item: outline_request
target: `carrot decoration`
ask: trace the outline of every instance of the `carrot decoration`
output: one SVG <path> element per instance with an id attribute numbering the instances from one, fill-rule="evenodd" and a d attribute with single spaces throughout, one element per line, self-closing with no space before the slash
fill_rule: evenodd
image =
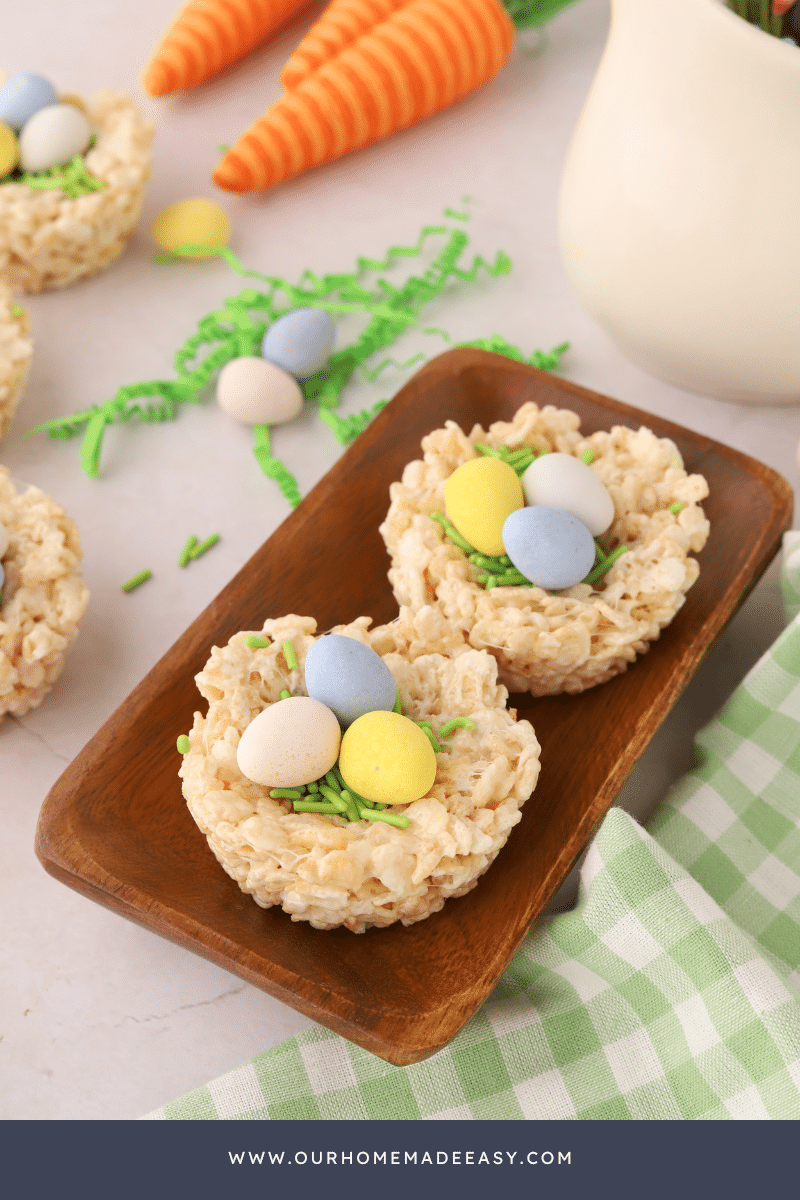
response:
<path id="1" fill-rule="evenodd" d="M 516 29 L 542 22 L 571 0 L 426 0 L 333 0 L 301 47 L 312 39 L 312 55 L 293 56 L 289 77 L 300 80 L 245 133 L 221 161 L 213 177 L 218 186 L 237 193 L 267 188 L 410 126 L 460 100 L 488 80 L 505 65 L 514 48 Z M 374 12 L 378 22 L 361 31 L 357 21 Z M 328 44 L 333 56 L 320 64 L 316 51 Z"/>
<path id="2" fill-rule="evenodd" d="M 188 0 L 164 36 L 143 76 L 143 84 L 147 92 L 154 96 L 162 96 L 189 89 L 209 79 L 256 47 L 293 15 L 308 4 L 311 0 Z"/>
<path id="3" fill-rule="evenodd" d="M 319 67 L 391 14 L 405 5 L 406 0 L 334 0 L 326 8 L 285 65 L 281 79 L 286 90 L 290 90 Z"/>

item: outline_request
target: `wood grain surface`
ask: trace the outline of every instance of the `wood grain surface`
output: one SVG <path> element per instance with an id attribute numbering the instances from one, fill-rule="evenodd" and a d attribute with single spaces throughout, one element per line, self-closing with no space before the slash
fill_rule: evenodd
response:
<path id="1" fill-rule="evenodd" d="M 478 1008 L 597 828 L 644 749 L 718 636 L 775 555 L 792 515 L 792 492 L 786 481 L 769 467 L 698 434 L 509 359 L 475 350 L 452 350 L 418 372 L 127 698 L 65 771 L 43 803 L 35 849 L 46 870 L 67 885 L 209 959 L 381 1057 L 400 1065 L 422 1060 L 446 1044 Z M 264 619 L 294 613 L 316 617 L 319 632 L 364 614 L 381 624 L 398 612 L 386 576 L 389 562 L 378 528 L 388 510 L 388 487 L 420 452 L 420 438 L 452 418 L 468 433 L 474 424 L 508 419 L 527 400 L 577 411 L 586 434 L 618 424 L 649 428 L 676 441 L 688 471 L 702 473 L 709 482 L 710 539 L 699 557 L 701 573 L 675 620 L 645 656 L 612 681 L 578 696 L 510 698 L 520 717 L 531 721 L 543 748 L 540 780 L 507 844 L 475 889 L 423 922 L 355 935 L 344 929 L 320 932 L 274 908 L 262 911 L 220 868 L 182 801 L 175 737 L 191 727 L 193 712 L 203 704 L 193 680 L 212 650 L 241 629 L 260 629 Z"/>

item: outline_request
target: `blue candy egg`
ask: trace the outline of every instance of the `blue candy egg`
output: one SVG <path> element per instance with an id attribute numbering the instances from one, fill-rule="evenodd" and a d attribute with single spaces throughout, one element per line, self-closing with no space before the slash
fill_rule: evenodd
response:
<path id="1" fill-rule="evenodd" d="M 336 330 L 334 319 L 327 311 L 317 308 L 305 308 L 295 310 L 277 319 L 267 330 L 262 343 L 263 356 L 290 374 L 302 379 L 310 377 L 324 368 L 334 347 Z"/>
<path id="2" fill-rule="evenodd" d="M 36 113 L 43 108 L 58 103 L 58 96 L 54 88 L 44 77 L 32 73 L 22 72 L 10 76 L 0 87 L 0 120 L 17 132 Z"/>
<path id="3" fill-rule="evenodd" d="M 306 690 L 309 696 L 323 703 L 335 713 L 341 725 L 347 727 L 359 717 L 373 711 L 389 711 L 393 709 L 397 693 L 394 678 L 382 658 L 371 648 L 352 638 L 336 634 L 329 634 L 318 639 L 307 654 L 304 667 Z"/>
<path id="4" fill-rule="evenodd" d="M 557 590 L 567 588 L 581 581 L 591 570 L 595 560 L 595 544 L 591 533 L 583 523 L 566 512 L 545 506 L 526 506 L 510 514 L 503 525 L 502 536 L 506 553 L 515 567 L 535 584 L 543 588 Z"/>

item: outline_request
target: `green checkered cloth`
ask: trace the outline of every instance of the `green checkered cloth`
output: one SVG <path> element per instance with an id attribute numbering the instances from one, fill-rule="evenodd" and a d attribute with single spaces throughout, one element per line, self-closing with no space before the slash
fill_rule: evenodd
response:
<path id="1" fill-rule="evenodd" d="M 317 1025 L 144 1118 L 156 1120 L 490 1120 L 656 1120 L 800 1119 L 800 615 L 800 534 L 787 535 L 782 583 L 787 610 L 795 618 L 696 741 L 696 766 L 672 790 L 645 830 L 621 809 L 611 809 L 586 855 L 576 909 L 539 922 L 482 1008 L 446 1049 L 409 1068 L 394 1067 Z"/>

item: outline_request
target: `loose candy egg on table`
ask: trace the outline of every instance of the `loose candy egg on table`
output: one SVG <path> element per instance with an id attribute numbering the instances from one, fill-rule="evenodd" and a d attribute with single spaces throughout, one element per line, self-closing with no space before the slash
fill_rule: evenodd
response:
<path id="1" fill-rule="evenodd" d="M 506 518 L 525 503 L 520 480 L 511 466 L 494 457 L 482 457 L 470 460 L 457 468 L 448 481 L 445 494 L 447 516 L 460 534 L 482 554 L 495 556 L 504 554 L 502 531 Z"/>
<path id="2" fill-rule="evenodd" d="M 88 148 L 91 140 L 92 132 L 88 119 L 83 112 L 72 104 L 55 104 L 39 110 L 26 122 L 19 135 L 20 165 L 25 172 L 37 172 L 65 164 Z"/>
<path id="3" fill-rule="evenodd" d="M 560 590 L 580 582 L 591 570 L 595 560 L 596 547 L 592 536 L 587 527 L 571 514 L 545 506 L 528 506 L 517 510 L 508 517 L 503 528 L 503 540 L 506 553 L 516 568 L 537 586 L 548 589 Z"/>
<path id="4" fill-rule="evenodd" d="M 341 731 L 337 717 L 325 705 L 308 696 L 295 696 L 281 700 L 267 707 L 253 719 L 242 734 L 237 751 L 237 763 L 244 776 L 256 783 L 273 787 L 293 787 L 315 781 L 332 768 L 339 754 Z"/>
<path id="5" fill-rule="evenodd" d="M 154 220 L 151 229 L 153 239 L 164 251 L 172 252 L 184 245 L 189 245 L 208 248 L 208 252 L 199 251 L 183 257 L 198 259 L 211 257 L 212 248 L 225 247 L 230 237 L 230 223 L 227 215 L 220 205 L 207 198 L 197 197 L 179 200 L 160 212 Z"/>
<path id="6" fill-rule="evenodd" d="M 383 659 L 370 647 L 352 638 L 331 633 L 314 642 L 306 657 L 304 668 L 306 689 L 308 694 L 328 706 L 335 714 L 343 726 L 348 726 L 366 713 L 381 710 L 393 710 L 397 693 L 395 681 Z"/>
<path id="7" fill-rule="evenodd" d="M 58 104 L 58 96 L 52 84 L 42 76 L 26 72 L 21 72 L 10 76 L 0 87 L 0 120 L 17 132 L 39 109 Z"/>
<path id="8" fill-rule="evenodd" d="M 291 374 L 302 379 L 315 375 L 325 367 L 335 345 L 336 325 L 330 313 L 322 309 L 310 307 L 295 310 L 277 319 L 267 330 L 262 343 L 262 352 L 264 357 L 275 363 Z"/>
<path id="9" fill-rule="evenodd" d="M 7 124 L 0 122 L 0 178 L 4 177 L 12 171 L 19 161 L 19 145 L 17 137 L 13 129 Z"/>
<path id="10" fill-rule="evenodd" d="M 395 712 L 377 711 L 365 714 L 352 723 L 342 737 L 338 766 L 345 784 L 367 799 L 377 803 L 396 804 L 411 803 L 425 795 L 434 784 L 436 773 L 436 756 L 431 744 L 422 730 L 410 719 Z"/>
<path id="11" fill-rule="evenodd" d="M 606 531 L 614 520 L 615 511 L 612 497 L 602 481 L 588 465 L 575 456 L 559 452 L 543 454 L 533 461 L 523 473 L 521 481 L 526 504 L 553 508 L 569 513 L 585 524 L 594 537 Z"/>
<path id="12" fill-rule="evenodd" d="M 231 360 L 222 368 L 218 378 L 216 396 L 219 406 L 231 417 L 246 424 L 260 424 L 277 425 L 293 419 L 301 412 L 304 395 L 295 379 L 273 363 L 254 356 L 242 356 Z"/>

